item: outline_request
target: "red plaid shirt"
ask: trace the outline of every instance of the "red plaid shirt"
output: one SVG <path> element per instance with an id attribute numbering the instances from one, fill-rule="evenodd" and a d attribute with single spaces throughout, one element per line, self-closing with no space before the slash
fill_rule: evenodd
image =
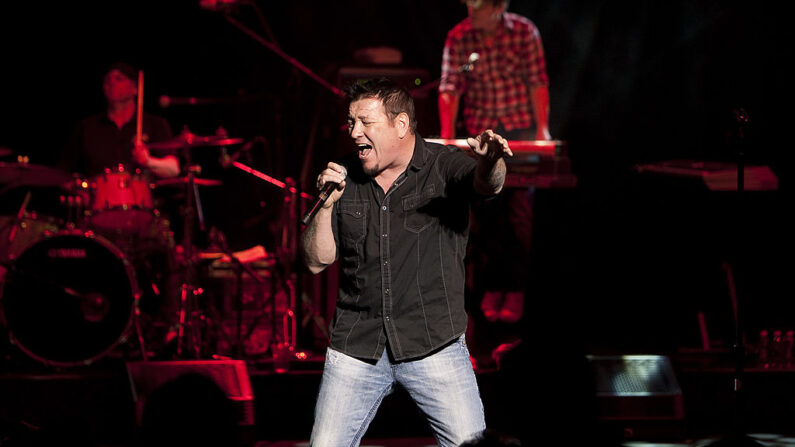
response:
<path id="1" fill-rule="evenodd" d="M 529 128 L 532 121 L 530 86 L 548 85 L 543 47 L 539 31 L 529 19 L 513 13 L 504 13 L 502 23 L 489 45 L 481 32 L 473 29 L 468 17 L 449 31 L 443 52 L 442 79 L 439 88 L 440 92 L 452 92 L 462 96 L 464 121 L 468 132 L 474 136 L 487 128 L 495 129 L 501 122 L 506 130 Z M 479 53 L 479 59 L 468 73 L 460 72 L 458 68 L 467 63 L 471 53 Z"/>

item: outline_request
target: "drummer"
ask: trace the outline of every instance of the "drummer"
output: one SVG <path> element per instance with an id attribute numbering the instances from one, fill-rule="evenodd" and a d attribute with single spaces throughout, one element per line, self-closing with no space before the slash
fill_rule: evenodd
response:
<path id="1" fill-rule="evenodd" d="M 127 172 L 137 168 L 158 178 L 171 178 L 180 175 L 180 163 L 175 151 L 165 153 L 158 151 L 158 157 L 150 154 L 147 144 L 170 140 L 173 135 L 169 124 L 164 118 L 142 111 L 141 142 L 137 142 L 138 90 L 138 69 L 124 62 L 114 62 L 104 72 L 102 84 L 106 105 L 106 111 L 87 117 L 79 122 L 68 145 L 62 154 L 59 164 L 62 169 L 89 178 L 101 176 L 106 169 L 116 170 L 121 164 Z M 158 331 L 160 327 L 168 328 L 165 338 L 170 338 L 174 332 L 177 306 L 176 299 L 176 267 L 174 255 L 174 240 L 169 219 L 178 213 L 169 204 L 160 203 L 158 217 L 152 219 L 150 224 L 133 234 L 108 228 L 100 228 L 89 219 L 87 226 L 93 231 L 105 237 L 122 250 L 134 265 L 139 286 L 143 293 L 141 303 L 142 317 L 152 318 L 152 325 L 145 324 L 144 332 Z M 161 333 L 150 336 L 160 339 Z"/>
<path id="2" fill-rule="evenodd" d="M 115 62 L 108 66 L 104 73 L 102 85 L 107 107 L 105 112 L 90 116 L 79 122 L 69 144 L 62 154 L 59 165 L 64 169 L 91 177 L 101 173 L 107 168 L 114 168 L 120 164 L 130 168 L 142 168 L 161 178 L 177 177 L 180 172 L 179 161 L 175 154 L 164 154 L 158 157 L 151 155 L 146 144 L 170 139 L 173 135 L 169 124 L 164 118 L 144 112 L 142 122 L 142 143 L 136 144 L 136 136 L 137 86 L 138 72 L 133 66 L 123 62 Z"/>

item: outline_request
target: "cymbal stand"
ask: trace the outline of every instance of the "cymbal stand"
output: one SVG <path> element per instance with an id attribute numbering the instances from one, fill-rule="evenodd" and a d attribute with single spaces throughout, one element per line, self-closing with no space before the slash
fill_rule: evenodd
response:
<path id="1" fill-rule="evenodd" d="M 177 343 L 177 357 L 182 358 L 189 350 L 194 358 L 201 358 L 201 336 L 197 319 L 202 319 L 198 314 L 199 310 L 198 301 L 204 290 L 197 283 L 196 262 L 193 247 L 193 239 L 194 219 L 198 218 L 199 229 L 204 230 L 204 218 L 201 205 L 200 198 L 195 180 L 196 169 L 192 164 L 191 150 L 192 146 L 189 140 L 183 151 L 187 168 L 186 197 L 183 213 L 184 217 L 183 228 L 183 253 L 184 257 L 183 274 L 183 282 L 180 287 L 180 295 Z"/>

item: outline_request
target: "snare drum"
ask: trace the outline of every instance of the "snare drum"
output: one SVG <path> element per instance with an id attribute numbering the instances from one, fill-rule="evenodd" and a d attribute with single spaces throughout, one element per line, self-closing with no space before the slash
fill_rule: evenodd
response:
<path id="1" fill-rule="evenodd" d="M 126 171 L 123 165 L 119 165 L 116 170 L 106 169 L 104 173 L 94 177 L 91 182 L 92 191 L 90 224 L 99 228 L 110 230 L 118 230 L 125 233 L 134 233 L 142 231 L 147 228 L 153 218 L 154 210 L 150 183 L 144 175 L 138 170 L 132 172 Z"/>

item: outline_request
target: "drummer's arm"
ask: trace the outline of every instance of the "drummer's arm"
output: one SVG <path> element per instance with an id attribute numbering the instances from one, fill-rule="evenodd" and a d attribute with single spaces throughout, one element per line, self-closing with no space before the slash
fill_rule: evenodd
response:
<path id="1" fill-rule="evenodd" d="M 172 155 L 168 155 L 163 157 L 157 157 L 151 156 L 148 149 L 144 143 L 137 143 L 133 151 L 133 157 L 136 162 L 142 166 L 152 171 L 154 175 L 160 178 L 169 178 L 178 176 L 180 172 L 179 162 L 176 156 Z"/>
<path id="2" fill-rule="evenodd" d="M 157 177 L 164 178 L 169 178 L 178 176 L 180 173 L 179 163 L 177 157 L 173 155 L 169 155 L 161 158 L 150 156 L 146 165 Z"/>

